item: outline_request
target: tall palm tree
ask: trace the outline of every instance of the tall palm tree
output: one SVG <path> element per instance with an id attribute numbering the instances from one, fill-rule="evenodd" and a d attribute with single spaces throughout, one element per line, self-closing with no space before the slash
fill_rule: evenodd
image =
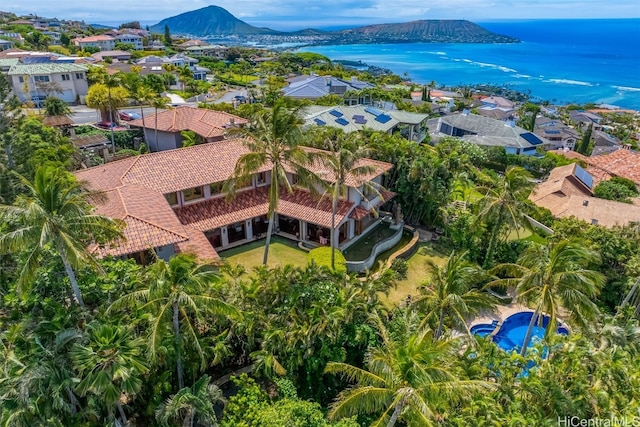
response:
<path id="1" fill-rule="evenodd" d="M 523 227 L 528 228 L 531 226 L 525 216 L 530 209 L 527 199 L 535 184 L 531 179 L 530 173 L 518 166 L 510 166 L 505 172 L 504 177 L 500 177 L 494 186 L 484 186 L 477 188 L 484 196 L 480 203 L 481 207 L 479 217 L 487 223 L 492 224 L 488 246 L 483 266 L 487 268 L 491 265 L 499 236 L 503 231 L 507 231 L 504 236 L 508 236 L 508 231 L 515 229 L 519 236 L 519 229 Z"/>
<path id="2" fill-rule="evenodd" d="M 444 322 L 446 317 L 450 318 L 452 324 L 456 327 L 465 329 L 467 333 L 471 335 L 466 322 L 468 318 L 475 315 L 482 309 L 491 309 L 495 307 L 496 303 L 490 295 L 479 289 L 474 289 L 474 285 L 480 284 L 486 276 L 484 271 L 478 266 L 466 260 L 467 252 L 454 253 L 450 255 L 445 266 L 440 266 L 432 260 L 427 260 L 427 271 L 430 277 L 420 288 L 421 295 L 412 303 L 418 307 L 425 308 L 427 312 L 424 322 L 437 318 L 437 327 L 434 333 L 434 339 L 438 340 L 442 337 Z"/>
<path id="3" fill-rule="evenodd" d="M 141 84 L 134 93 L 131 94 L 133 98 L 140 107 L 140 112 L 142 120 L 143 126 L 143 133 L 146 145 L 148 145 L 147 137 L 146 134 L 147 130 L 145 122 L 145 118 L 143 106 L 153 101 L 154 97 L 154 92 L 148 87 L 142 84 Z"/>
<path id="4" fill-rule="evenodd" d="M 159 259 L 150 267 L 147 280 L 150 284 L 148 288 L 137 290 L 116 300 L 108 310 L 115 309 L 138 302 L 143 302 L 142 309 L 152 314 L 150 337 L 150 349 L 152 356 L 156 356 L 161 346 L 167 326 L 171 325 L 176 357 L 176 369 L 179 389 L 184 389 L 184 371 L 182 361 L 183 342 L 188 341 L 201 359 L 201 370 L 206 364 L 205 355 L 200 345 L 194 321 L 202 321 L 205 313 L 221 314 L 227 316 L 237 316 L 237 310 L 232 306 L 209 294 L 210 285 L 219 279 L 219 275 L 208 265 L 202 265 L 197 262 L 195 256 L 188 254 L 180 254 L 167 261 Z"/>
<path id="5" fill-rule="evenodd" d="M 163 426 L 174 426 L 178 425 L 187 426 L 217 426 L 217 420 L 214 408 L 215 403 L 223 400 L 222 391 L 216 386 L 210 383 L 210 376 L 204 375 L 190 387 L 182 388 L 179 392 L 165 400 L 156 411 L 156 420 Z"/>
<path id="6" fill-rule="evenodd" d="M 158 109 L 163 109 L 167 108 L 169 98 L 160 95 L 151 98 L 150 102 L 152 107 L 154 107 L 155 111 L 154 138 L 154 142 L 156 146 L 156 150 L 159 150 L 158 141 Z"/>
<path id="7" fill-rule="evenodd" d="M 329 418 L 337 418 L 356 415 L 360 413 L 381 414 L 371 425 L 392 427 L 401 419 L 408 425 L 433 425 L 440 419 L 447 406 L 470 396 L 475 392 L 492 388 L 492 385 L 484 381 L 463 379 L 456 363 L 456 353 L 460 348 L 455 340 L 435 340 L 430 330 L 417 327 L 419 322 L 414 312 L 405 312 L 398 331 L 391 333 L 377 315 L 373 317 L 374 323 L 381 340 L 380 346 L 370 348 L 365 359 L 365 370 L 345 363 L 332 362 L 327 365 L 326 372 L 339 374 L 356 383 L 355 385 L 342 391 L 329 409 Z"/>
<path id="8" fill-rule="evenodd" d="M 366 193 L 382 198 L 379 190 L 380 186 L 362 178 L 371 174 L 375 171 L 374 167 L 368 164 L 363 164 L 362 160 L 369 157 L 371 153 L 368 148 L 358 143 L 359 134 L 351 133 L 347 135 L 340 133 L 335 140 L 329 138 L 326 142 L 329 148 L 329 153 L 320 155 L 321 163 L 328 172 L 327 176 L 330 180 L 324 191 L 323 196 L 331 199 L 332 206 L 331 235 L 330 241 L 331 249 L 331 268 L 335 269 L 335 253 L 338 243 L 336 236 L 336 226 L 335 221 L 340 197 L 345 195 L 347 178 L 351 178 L 359 182 L 363 188 L 361 192 L 356 185 L 351 185 L 364 199 Z"/>
<path id="9" fill-rule="evenodd" d="M 528 327 L 521 350 L 521 355 L 524 356 L 531 339 L 533 328 L 541 320 L 543 315 L 547 315 L 549 320 L 545 333 L 547 335 L 556 330 L 558 313 L 562 307 L 569 312 L 570 319 L 582 326 L 586 326 L 588 321 L 595 319 L 599 311 L 593 300 L 606 280 L 602 274 L 588 268 L 599 261 L 599 255 L 579 242 L 564 240 L 552 246 L 532 245 L 524 251 L 515 264 L 503 264 L 496 267 L 494 272 L 505 272 L 511 277 L 490 282 L 489 286 L 515 286 L 516 300 L 533 308 L 534 312 Z"/>
<path id="10" fill-rule="evenodd" d="M 110 118 L 110 132 L 113 154 L 115 154 L 116 150 L 114 141 L 114 137 L 113 122 L 114 124 L 113 113 L 114 107 L 111 95 L 111 89 L 122 86 L 122 77 L 117 74 L 108 74 L 104 75 L 102 83 L 107 87 L 108 93 L 109 110 Z"/>
<path id="11" fill-rule="evenodd" d="M 269 221 L 262 264 L 267 265 L 269 247 L 279 201 L 281 188 L 292 193 L 293 188 L 287 178 L 287 168 L 291 168 L 299 177 L 302 183 L 309 178 L 309 173 L 305 166 L 309 161 L 309 156 L 299 145 L 302 138 L 301 127 L 303 122 L 295 110 L 290 112 L 283 102 L 279 101 L 274 106 L 272 110 L 261 110 L 255 115 L 251 124 L 235 131 L 246 137 L 245 144 L 249 151 L 238 159 L 233 176 L 225 184 L 225 190 L 231 199 L 235 196 L 235 192 L 238 186 L 250 180 L 253 174 L 270 167 L 270 179 L 268 217 Z"/>
<path id="12" fill-rule="evenodd" d="M 92 208 L 87 201 L 88 195 L 68 172 L 58 168 L 40 167 L 36 172 L 33 183 L 21 176 L 19 178 L 27 193 L 19 195 L 12 206 L 0 205 L 0 217 L 9 224 L 9 230 L 0 235 L 0 253 L 17 253 L 23 250 L 29 252 L 17 282 L 20 289 L 24 289 L 26 285 L 31 284 L 40 264 L 40 259 L 48 247 L 53 247 L 60 257 L 72 287 L 75 298 L 80 306 L 84 304 L 75 274 L 74 269 L 93 265 L 97 267 L 97 262 L 87 249 L 87 245 L 97 238 L 105 242 L 122 237 L 118 221 L 92 212 Z"/>
<path id="13" fill-rule="evenodd" d="M 81 374 L 81 380 L 76 387 L 81 397 L 91 393 L 100 397 L 108 409 L 109 418 L 113 418 L 113 410 L 115 406 L 124 425 L 128 424 L 122 404 L 122 395 L 133 396 L 141 389 L 142 383 L 141 376 L 149 371 L 144 353 L 145 343 L 142 338 L 133 338 L 130 333 L 123 327 L 104 324 L 90 326 L 88 332 L 88 342 L 83 345 L 75 345 L 71 350 L 71 354 Z"/>

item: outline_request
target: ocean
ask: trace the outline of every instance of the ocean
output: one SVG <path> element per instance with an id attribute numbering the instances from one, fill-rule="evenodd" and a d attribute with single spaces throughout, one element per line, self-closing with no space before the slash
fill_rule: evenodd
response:
<path id="1" fill-rule="evenodd" d="M 402 77 L 407 72 L 412 81 L 423 84 L 434 81 L 439 85 L 489 84 L 505 86 L 531 95 L 533 99 L 544 100 L 560 104 L 589 102 L 611 104 L 640 111 L 640 19 L 603 19 L 599 20 L 531 20 L 478 22 L 484 29 L 521 39 L 521 44 L 435 44 L 430 43 L 321 46 L 305 47 L 299 50 L 321 53 L 331 59 L 360 60 L 367 64 L 387 68 Z"/>

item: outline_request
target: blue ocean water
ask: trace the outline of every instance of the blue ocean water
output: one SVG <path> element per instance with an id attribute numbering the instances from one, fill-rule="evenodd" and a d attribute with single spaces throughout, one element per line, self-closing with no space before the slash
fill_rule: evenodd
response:
<path id="1" fill-rule="evenodd" d="M 398 44 L 321 46 L 307 47 L 301 50 L 319 53 L 333 59 L 361 60 L 367 64 L 388 68 L 398 75 L 408 74 L 413 81 L 420 83 L 435 82 L 446 85 L 471 84 L 486 84 L 505 85 L 531 95 L 536 98 L 557 103 L 582 103 L 591 102 L 613 104 L 626 108 L 640 110 L 640 19 L 603 19 L 599 20 L 522 20 L 478 23 L 483 27 L 491 31 L 520 39 L 522 43 L 510 44 L 432 44 L 428 43 Z"/>

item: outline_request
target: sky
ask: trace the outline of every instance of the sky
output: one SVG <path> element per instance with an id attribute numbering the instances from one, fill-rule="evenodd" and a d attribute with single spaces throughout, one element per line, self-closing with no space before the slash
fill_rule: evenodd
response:
<path id="1" fill-rule="evenodd" d="M 612 2 L 603 0 L 322 0 L 216 0 L 166 0 L 86 1 L 36 0 L 1 0 L 0 10 L 20 14 L 31 14 L 51 18 L 82 20 L 88 23 L 112 25 L 135 20 L 140 21 L 143 25 L 154 24 L 165 18 L 213 4 L 224 8 L 237 17 L 252 25 L 263 26 L 278 30 L 294 30 L 306 28 L 334 28 L 381 23 L 403 22 L 420 19 L 465 19 L 476 22 L 485 22 L 504 19 L 542 19 L 631 18 L 640 18 L 640 0 L 616 0 Z"/>

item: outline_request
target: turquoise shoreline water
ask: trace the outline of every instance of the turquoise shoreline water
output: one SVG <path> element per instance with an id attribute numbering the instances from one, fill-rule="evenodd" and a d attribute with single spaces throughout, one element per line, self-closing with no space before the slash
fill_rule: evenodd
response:
<path id="1" fill-rule="evenodd" d="M 513 89 L 530 94 L 534 99 L 547 100 L 561 104 L 573 102 L 580 103 L 592 102 L 618 105 L 624 108 L 640 110 L 640 19 L 619 19 L 615 20 L 547 20 L 513 21 L 478 23 L 483 27 L 494 32 L 519 38 L 523 42 L 514 44 L 431 44 L 427 43 L 323 46 L 306 47 L 299 50 L 320 53 L 332 59 L 360 60 L 368 64 L 387 68 L 399 75 L 406 73 L 417 83 L 436 81 L 439 85 L 482 84 L 505 85 Z"/>

